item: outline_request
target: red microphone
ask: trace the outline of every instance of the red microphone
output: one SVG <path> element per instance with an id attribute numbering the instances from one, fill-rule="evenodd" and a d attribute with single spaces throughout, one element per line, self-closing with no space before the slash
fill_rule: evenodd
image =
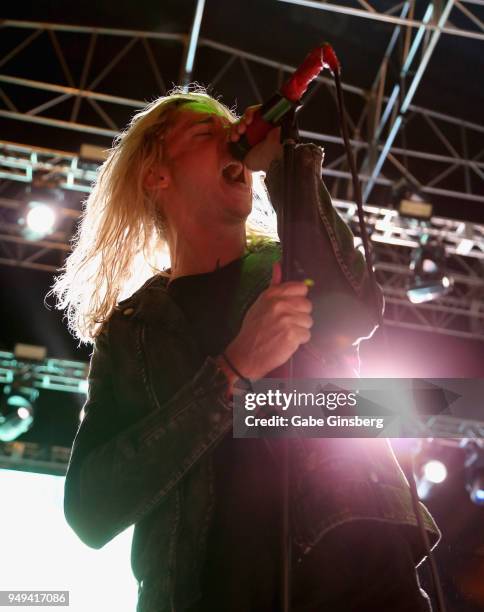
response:
<path id="1" fill-rule="evenodd" d="M 280 90 L 258 109 L 254 116 L 252 121 L 247 127 L 246 131 L 236 143 L 230 143 L 231 154 L 236 158 L 242 160 L 251 148 L 263 140 L 271 129 L 279 125 L 286 114 L 293 109 L 301 105 L 301 98 L 307 90 L 308 86 L 320 73 L 324 68 L 328 68 L 333 74 L 340 72 L 340 65 L 334 50 L 327 42 L 311 51 L 306 57 L 303 62 L 283 85 Z"/>

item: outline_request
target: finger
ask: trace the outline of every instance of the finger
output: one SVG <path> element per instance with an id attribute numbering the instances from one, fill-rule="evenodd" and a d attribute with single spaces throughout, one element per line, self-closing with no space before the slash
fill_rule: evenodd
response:
<path id="1" fill-rule="evenodd" d="M 296 326 L 301 327 L 305 329 L 310 329 L 313 325 L 313 318 L 308 314 L 300 313 L 296 312 L 292 312 L 287 315 L 288 319 L 288 323 L 291 327 Z"/>
<path id="2" fill-rule="evenodd" d="M 285 282 L 278 284 L 278 286 L 271 291 L 274 297 L 278 296 L 282 297 L 289 296 L 306 296 L 308 292 L 308 287 L 303 282 L 299 281 L 285 281 Z"/>
<path id="3" fill-rule="evenodd" d="M 229 135 L 229 139 L 234 142 L 238 140 L 243 133 L 245 133 L 247 127 L 241 118 L 241 120 L 240 121 L 232 125 L 230 129 Z"/>
<path id="4" fill-rule="evenodd" d="M 288 307 L 293 311 L 304 313 L 308 314 L 312 312 L 313 306 L 311 300 L 307 298 L 303 297 L 296 297 L 290 296 L 292 297 L 286 297 L 284 300 Z"/>
<path id="5" fill-rule="evenodd" d="M 304 344 L 310 341 L 311 339 L 311 333 L 309 330 L 305 329 L 304 332 L 302 332 L 301 344 Z"/>
<path id="6" fill-rule="evenodd" d="M 281 265 L 279 261 L 273 263 L 272 274 L 270 285 L 272 286 L 279 285 L 281 282 L 282 274 Z"/>
<path id="7" fill-rule="evenodd" d="M 309 329 L 298 325 L 293 328 L 299 342 L 299 344 L 303 344 L 307 342 L 311 339 L 311 333 Z"/>
<path id="8" fill-rule="evenodd" d="M 244 113 L 237 123 L 237 129 L 240 134 L 246 131 L 248 125 L 252 122 L 256 112 L 260 108 L 260 104 L 259 106 L 249 107 Z"/>
<path id="9" fill-rule="evenodd" d="M 248 125 L 252 122 L 255 115 L 261 106 L 262 105 L 253 105 L 255 106 L 248 107 L 238 121 L 232 124 L 230 128 L 231 134 L 231 140 L 232 138 L 232 134 L 240 134 L 245 132 Z M 280 131 L 280 128 L 276 128 L 276 129 Z M 235 136 L 234 139 L 238 139 Z"/>
<path id="10" fill-rule="evenodd" d="M 248 107 L 245 112 L 244 115 L 245 120 L 248 125 L 252 122 L 254 117 L 256 113 L 259 109 L 261 105 L 257 105 L 257 106 Z"/>

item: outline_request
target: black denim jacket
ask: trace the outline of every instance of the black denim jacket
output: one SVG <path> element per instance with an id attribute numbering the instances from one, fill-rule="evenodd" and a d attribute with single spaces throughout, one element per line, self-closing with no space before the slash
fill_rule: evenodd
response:
<path id="1" fill-rule="evenodd" d="M 138 612 L 180 612 L 200 597 L 200 579 L 208 528 L 214 507 L 212 450 L 232 426 L 232 402 L 226 398 L 227 382 L 212 358 L 201 355 L 182 313 L 167 294 L 165 278 L 158 274 L 127 300 L 120 303 L 96 340 L 90 366 L 88 399 L 84 407 L 85 416 L 76 434 L 66 477 L 64 509 L 67 521 L 85 545 L 99 549 L 124 530 L 135 523 L 131 557 L 132 568 L 139 585 Z M 348 521 L 373 520 L 399 525 L 411 543 L 416 564 L 423 558 L 407 483 L 386 440 L 306 440 L 294 441 L 295 478 L 291 491 L 293 537 L 297 556 L 307 554 L 328 531 Z M 319 376 L 329 376 L 338 370 L 356 339 L 372 334 L 375 324 L 363 260 L 354 246 L 351 232 L 332 207 L 330 197 L 321 180 L 322 150 L 314 145 L 299 145 L 296 152 L 300 197 L 311 199 L 326 233 L 325 256 L 327 287 L 314 306 L 316 336 L 324 343 L 324 352 L 316 342 L 308 349 Z M 237 314 L 240 324 L 251 303 L 270 282 L 273 261 L 280 256 L 277 244 L 261 251 L 257 266 L 242 278 Z M 280 200 L 281 168 L 276 162 L 265 179 L 276 211 Z M 433 544 L 440 535 L 429 513 L 424 509 L 426 525 Z M 324 323 L 330 316 L 331 327 Z"/>

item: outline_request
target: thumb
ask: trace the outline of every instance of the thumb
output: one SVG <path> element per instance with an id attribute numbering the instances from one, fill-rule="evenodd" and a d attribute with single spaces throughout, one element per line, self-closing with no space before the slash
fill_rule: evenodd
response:
<path id="1" fill-rule="evenodd" d="M 281 265 L 279 261 L 273 263 L 273 268 L 272 272 L 271 285 L 277 285 L 281 283 L 282 273 Z"/>

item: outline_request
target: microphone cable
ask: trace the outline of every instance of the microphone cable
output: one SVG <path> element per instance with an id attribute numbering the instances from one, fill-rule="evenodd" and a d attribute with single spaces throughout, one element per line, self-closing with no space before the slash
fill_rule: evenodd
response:
<path id="1" fill-rule="evenodd" d="M 382 310 L 379 306 L 378 289 L 375 273 L 372 264 L 372 254 L 369 242 L 369 237 L 365 222 L 361 188 L 353 152 L 350 141 L 347 118 L 341 81 L 341 68 L 338 58 L 330 45 L 326 43 L 322 46 L 324 50 L 324 62 L 328 65 L 335 82 L 337 98 L 337 107 L 341 131 L 348 163 L 352 178 L 354 200 L 357 206 L 359 226 L 366 259 L 366 264 L 372 288 L 377 317 L 382 330 L 385 331 Z M 428 535 L 425 529 L 423 516 L 415 480 L 413 462 L 405 470 L 410 489 L 413 509 L 416 519 L 423 548 L 428 558 L 434 591 L 438 608 L 435 612 L 446 612 L 446 606 L 440 577 L 435 558 L 430 546 Z"/>

